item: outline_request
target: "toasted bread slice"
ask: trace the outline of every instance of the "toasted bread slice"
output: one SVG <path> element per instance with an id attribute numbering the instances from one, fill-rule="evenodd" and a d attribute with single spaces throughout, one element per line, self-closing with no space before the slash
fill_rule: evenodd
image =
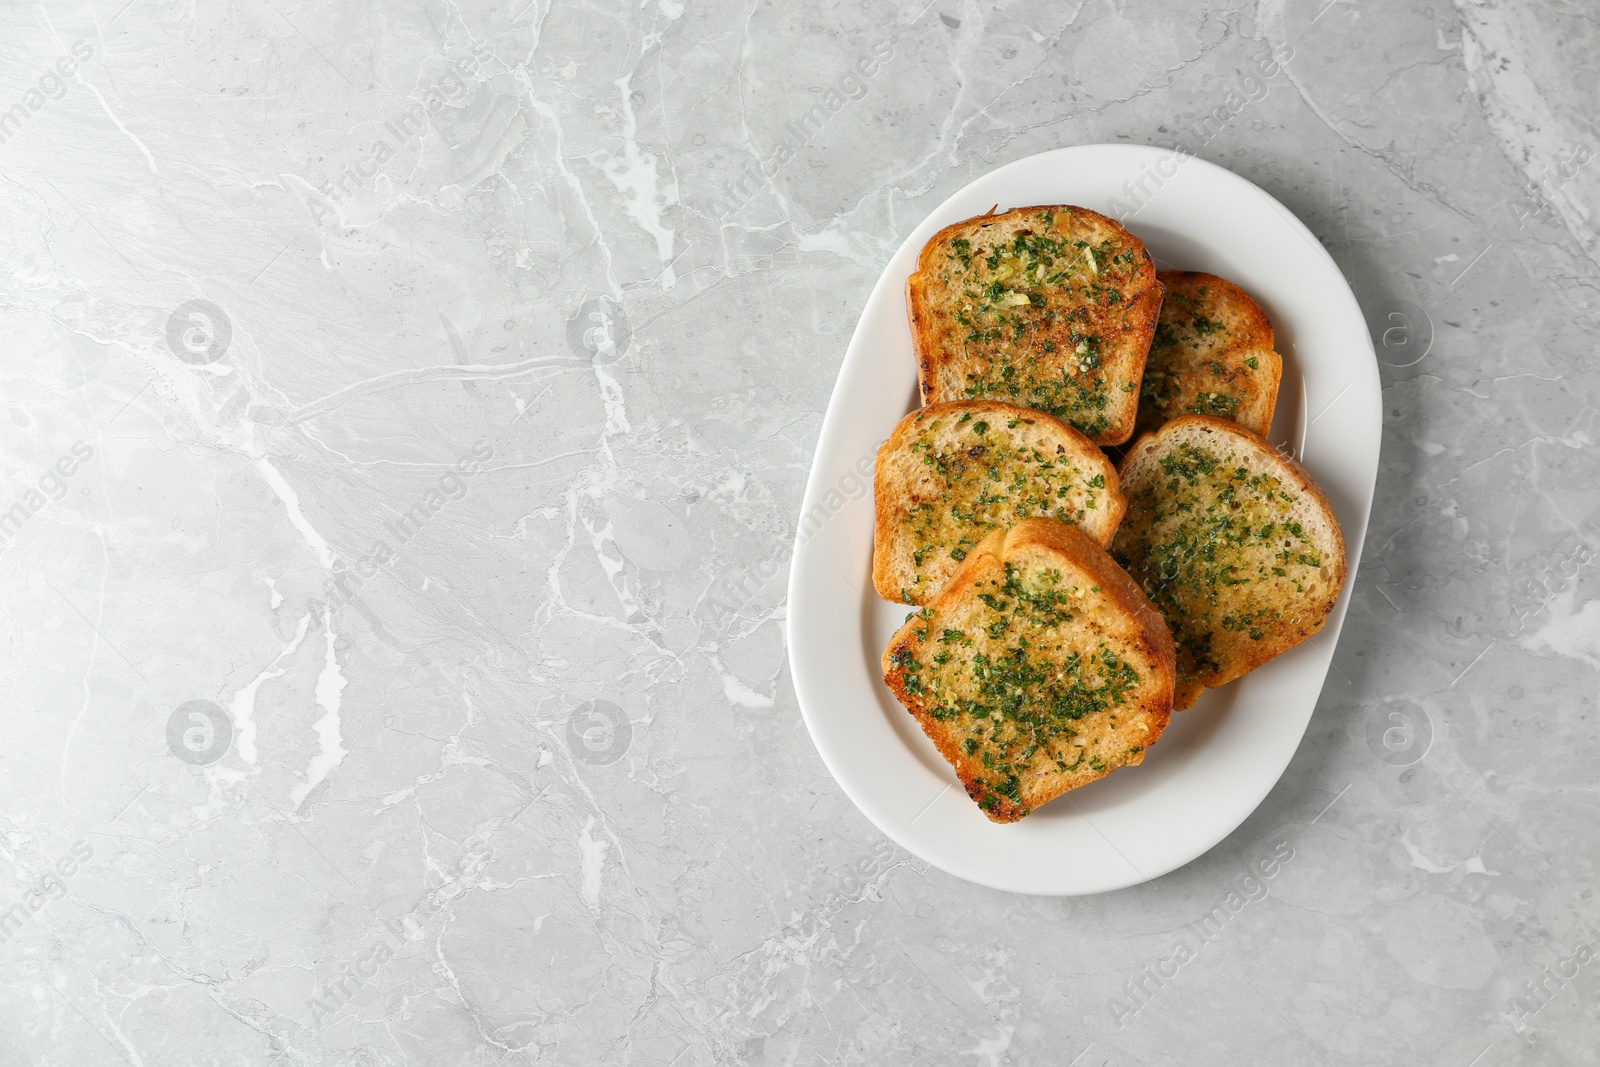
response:
<path id="1" fill-rule="evenodd" d="M 995 399 L 1044 411 L 1072 424 L 1098 445 L 1126 442 L 1134 428 L 1141 375 L 1162 299 L 1155 268 L 1143 244 L 1114 220 L 1082 207 L 1042 206 L 977 217 L 940 230 L 923 249 L 907 285 L 908 308 L 924 404 L 971 399 Z"/>
<path id="2" fill-rule="evenodd" d="M 1161 617 L 1125 572 L 1081 529 L 1048 519 L 1030 519 L 986 536 L 936 598 L 899 629 L 883 655 L 885 681 L 954 768 L 968 793 L 993 822 L 1014 822 L 1053 798 L 1126 765 L 1137 764 L 1168 723 L 1175 672 L 1173 642 Z"/>
<path id="3" fill-rule="evenodd" d="M 1121 481 L 1129 508 L 1110 551 L 1166 617 L 1177 647 L 1179 677 L 1174 708 L 1190 708 L 1204 689 L 1224 685 L 1317 633 L 1337 600 L 1346 572 L 1344 540 L 1330 504 L 1306 471 L 1259 436 L 1231 421 L 1205 416 L 1183 416 L 1138 439 L 1122 462 Z"/>
<path id="4" fill-rule="evenodd" d="M 1282 358 L 1274 349 L 1274 332 L 1266 315 L 1248 294 L 1231 282 L 1211 274 L 1186 271 L 1160 271 L 1157 276 L 1165 291 L 1158 324 L 1145 366 L 1138 412 L 1137 433 L 1152 432 L 1170 419 L 1191 413 L 1229 419 L 1264 437 L 1270 430 L 1282 372 Z"/>
<path id="5" fill-rule="evenodd" d="M 1096 446 L 1074 428 L 1042 412 L 993 401 L 970 401 L 931 405 L 908 414 L 878 451 L 875 476 L 874 586 L 883 598 L 914 604 L 928 603 L 971 551 L 987 534 L 1029 517 L 1049 517 L 1078 526 L 1103 547 L 1109 543 L 1124 509 L 1114 466 Z"/>

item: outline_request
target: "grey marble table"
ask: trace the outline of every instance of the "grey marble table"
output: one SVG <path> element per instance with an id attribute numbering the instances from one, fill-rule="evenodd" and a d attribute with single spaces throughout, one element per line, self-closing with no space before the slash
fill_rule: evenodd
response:
<path id="1" fill-rule="evenodd" d="M 1594 338 L 1600 241 L 1595 8 L 1589 4 L 1279 0 L 1205 10 L 1179 2 L 762 4 L 661 0 L 624 3 L 56 0 L 0 8 L 0 241 L 4 241 L 0 581 L 4 727 L 0 779 L 0 1065 L 596 1064 L 1559 1065 L 1600 1063 L 1596 682 L 1600 663 Z M 1055 146 L 1116 140 L 1184 147 L 1258 182 L 1303 218 L 1332 252 L 1368 313 L 1382 363 L 1386 428 L 1374 516 L 1341 644 L 1307 737 L 1281 782 L 1251 819 L 1205 857 L 1149 885 L 1086 900 L 1018 898 L 957 881 L 893 847 L 853 808 L 817 758 L 796 705 L 785 660 L 784 587 L 800 494 L 832 382 L 859 310 L 890 252 L 940 199 L 993 166 Z"/>

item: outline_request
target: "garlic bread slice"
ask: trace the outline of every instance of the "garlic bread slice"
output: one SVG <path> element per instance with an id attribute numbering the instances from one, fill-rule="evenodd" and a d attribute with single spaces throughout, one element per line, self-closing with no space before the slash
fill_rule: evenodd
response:
<path id="1" fill-rule="evenodd" d="M 1145 366 L 1137 422 L 1137 433 L 1152 432 L 1170 419 L 1188 414 L 1208 415 L 1232 420 L 1260 435 L 1268 435 L 1276 405 L 1283 365 L 1282 358 L 1274 349 L 1274 333 L 1266 314 L 1242 288 L 1216 275 L 1186 271 L 1162 271 L 1156 274 L 1165 291 L 1161 312 Z"/>
<path id="2" fill-rule="evenodd" d="M 1305 469 L 1259 436 L 1233 422 L 1207 416 L 1183 416 L 1138 439 L 1121 463 L 1121 481 L 1129 507 L 1110 550 L 1165 617 L 1176 645 L 1178 668 L 1176 709 L 1191 707 L 1203 690 L 1226 684 L 1317 633 L 1337 600 L 1346 575 L 1345 541 L 1330 504 Z"/>
<path id="3" fill-rule="evenodd" d="M 1027 518 L 1050 518 L 1076 525 L 1102 546 L 1109 543 L 1124 509 L 1114 466 L 1096 446 L 1070 425 L 1041 412 L 993 401 L 970 401 L 930 405 L 908 414 L 878 451 L 875 473 L 874 587 L 886 599 L 915 604 L 928 603 L 984 536 Z"/>
<path id="4" fill-rule="evenodd" d="M 1078 206 L 1039 206 L 973 218 L 942 229 L 925 245 L 907 285 L 908 309 L 924 404 L 989 398 L 1047 412 L 1071 424 L 1097 444 L 1121 444 L 1134 432 L 1141 375 L 1162 300 L 1154 266 L 1142 242 L 1111 218 Z"/>
<path id="5" fill-rule="evenodd" d="M 938 595 L 895 634 L 883 655 L 884 680 L 954 769 L 972 799 L 992 822 L 1013 822 L 1057 796 L 1141 760 L 1168 723 L 1175 671 L 1173 644 L 1162 619 L 1129 576 L 1082 530 L 1051 519 L 1028 519 L 1007 531 L 995 530 L 978 545 Z"/>

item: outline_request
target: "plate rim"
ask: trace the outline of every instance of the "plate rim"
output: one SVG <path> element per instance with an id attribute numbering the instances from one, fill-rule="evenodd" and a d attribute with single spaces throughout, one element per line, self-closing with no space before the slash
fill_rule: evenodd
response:
<path id="1" fill-rule="evenodd" d="M 1304 739 L 1322 694 L 1352 596 L 1375 496 L 1382 436 L 1381 383 L 1375 351 L 1362 309 L 1337 262 L 1301 219 L 1259 185 L 1227 168 L 1180 149 L 1125 142 L 1063 146 L 1024 156 L 972 177 L 926 214 L 887 258 L 863 305 L 830 393 L 802 495 L 788 580 L 785 638 L 793 688 L 812 743 L 836 783 L 866 820 L 900 847 L 952 876 L 994 889 L 1034 896 L 1076 896 L 1103 893 L 1155 881 L 1204 855 L 1245 823 L 1282 779 Z M 1336 640 L 1326 651 L 1315 695 L 1284 761 L 1242 808 L 1237 820 L 1220 819 L 1217 832 L 1172 850 L 1176 860 L 1147 875 L 1124 857 L 1135 878 L 1102 878 L 1098 884 L 1052 888 L 1019 884 L 994 872 L 957 870 L 906 841 L 891 820 L 881 819 L 859 793 L 851 774 L 841 773 L 824 738 L 828 733 L 808 707 L 809 671 L 802 668 L 804 642 L 796 640 L 795 607 L 807 603 L 803 587 L 812 568 L 811 555 L 823 551 L 806 533 L 805 520 L 819 505 L 818 498 L 831 489 L 818 461 L 835 436 L 846 406 L 837 402 L 872 311 L 888 285 L 903 286 L 903 278 L 890 283 L 891 268 L 909 247 L 920 247 L 943 223 L 937 223 L 976 186 L 1003 182 L 1007 173 L 1062 160 L 1064 156 L 1106 154 L 1125 155 L 1137 172 L 1140 164 L 1176 159 L 1182 168 L 1196 167 L 1210 179 L 1230 183 L 1255 194 L 1310 246 L 1339 282 L 1337 294 L 1319 293 L 1318 300 L 1345 305 L 1335 311 L 1339 318 L 1360 324 L 1361 350 L 1352 361 L 1350 386 L 1365 378 L 1363 394 L 1376 405 L 1370 469 L 1353 487 L 1361 489 L 1359 529 L 1353 531 L 1341 522 L 1347 548 L 1347 577 L 1332 613 Z M 1302 439 L 1308 435 L 1313 419 L 1298 426 Z M 1018 202 L 1007 209 L 1031 205 Z M 1128 216 L 1117 220 L 1128 226 Z"/>

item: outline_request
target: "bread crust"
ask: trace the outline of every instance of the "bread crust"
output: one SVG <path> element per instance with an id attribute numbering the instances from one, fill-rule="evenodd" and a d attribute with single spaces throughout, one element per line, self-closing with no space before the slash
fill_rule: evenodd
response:
<path id="1" fill-rule="evenodd" d="M 1090 209 L 1067 205 L 1042 205 L 979 216 L 942 228 L 921 250 L 916 271 L 907 279 L 906 300 L 924 404 L 991 397 L 1049 412 L 1076 426 L 1098 445 L 1120 445 L 1132 436 L 1137 415 L 1139 382 L 1161 307 L 1162 289 L 1145 245 L 1116 221 Z M 980 235 L 989 232 L 1058 238 L 1068 246 L 1043 271 L 1067 277 L 1061 284 L 1024 284 L 1016 278 L 1003 299 L 1018 299 L 1025 288 L 1042 302 L 1023 313 L 1016 304 L 1000 309 L 980 302 L 976 310 L 953 293 L 949 267 L 958 237 L 981 245 Z M 1117 261 L 1102 268 L 1094 253 L 1080 262 L 1078 241 L 1130 254 L 1126 268 Z M 1005 323 L 995 337 L 973 342 L 976 320 Z M 981 275 L 982 267 L 968 262 L 956 274 Z M 1031 366 L 1040 372 L 1036 379 L 1014 372 Z M 957 315 L 971 316 L 958 328 Z"/>
<path id="2" fill-rule="evenodd" d="M 1129 509 L 1111 549 L 1117 559 L 1138 581 L 1154 603 L 1168 605 L 1166 618 L 1180 646 L 1197 638 L 1197 627 L 1210 623 L 1196 610 L 1179 610 L 1176 597 L 1168 595 L 1169 583 L 1150 568 L 1143 534 L 1163 496 L 1173 494 L 1177 479 L 1168 477 L 1165 485 L 1158 484 L 1161 458 L 1182 443 L 1235 451 L 1244 458 L 1248 469 L 1269 472 L 1300 497 L 1284 521 L 1299 521 L 1320 559 L 1315 586 L 1290 602 L 1282 596 L 1283 582 L 1263 578 L 1272 590 L 1252 600 L 1227 594 L 1226 605 L 1259 605 L 1280 615 L 1289 608 L 1290 618 L 1275 618 L 1260 638 L 1251 638 L 1248 631 L 1221 634 L 1208 630 L 1207 642 L 1222 638 L 1223 656 L 1207 666 L 1182 656 L 1174 705 L 1180 711 L 1193 705 L 1205 688 L 1215 688 L 1234 680 L 1318 633 L 1338 599 L 1348 572 L 1344 539 L 1330 501 L 1303 466 L 1271 445 L 1265 438 L 1228 419 L 1190 415 L 1171 420 L 1156 431 L 1139 437 L 1118 467 Z"/>
<path id="3" fill-rule="evenodd" d="M 954 769 L 970 796 L 993 822 L 1014 822 L 1058 795 L 1103 777 L 1118 767 L 1137 764 L 1169 723 L 1176 667 L 1174 647 L 1164 619 L 1134 582 L 1093 540 L 1077 528 L 1054 520 L 1034 519 L 989 534 L 928 606 L 910 618 L 891 640 L 881 660 L 886 683 Z M 1062 771 L 1045 767 L 1043 773 L 1020 784 L 1017 801 L 999 795 L 984 784 L 983 752 L 962 749 L 967 736 L 958 723 L 935 716 L 930 695 L 907 684 L 907 659 L 914 660 L 938 642 L 932 631 L 959 608 L 970 605 L 985 582 L 995 580 L 1007 563 L 1034 556 L 1044 559 L 1084 591 L 1081 625 L 1087 633 L 1099 635 L 1104 645 L 1115 644 L 1119 656 L 1140 666 L 1140 684 L 1128 700 L 1077 721 L 1094 732 L 1078 751 L 1096 744 L 1100 765 Z"/>
<path id="4" fill-rule="evenodd" d="M 1281 381 L 1283 361 L 1275 349 L 1274 329 L 1262 308 L 1238 285 L 1219 276 L 1197 271 L 1161 271 L 1156 274 L 1166 293 L 1141 384 L 1136 433 L 1152 432 L 1169 419 L 1187 414 L 1205 414 L 1229 419 L 1264 437 L 1270 430 Z"/>
<path id="5" fill-rule="evenodd" d="M 949 550 L 977 542 L 993 528 L 1004 528 L 1028 516 L 1019 515 L 1015 504 L 992 521 L 939 521 L 937 542 L 908 528 L 912 507 L 954 508 L 963 501 L 944 498 L 951 486 L 941 485 L 919 458 L 909 454 L 916 444 L 964 426 L 986 425 L 988 429 L 981 439 L 990 450 L 1034 440 L 1043 445 L 1047 461 L 1058 466 L 1064 462 L 1084 472 L 1083 478 L 1049 498 L 1059 509 L 1077 508 L 1085 512 L 1079 525 L 1102 547 L 1109 545 L 1126 507 L 1114 465 L 1088 438 L 1068 424 L 1045 413 L 997 401 L 962 401 L 924 406 L 906 415 L 879 449 L 874 470 L 874 513 L 873 586 L 887 600 L 916 604 L 928 603 L 958 567 Z M 1028 477 L 1022 498 L 1036 504 L 1041 480 L 1049 476 L 1023 461 Z M 987 476 L 977 456 L 957 480 L 965 484 L 980 484 Z M 925 564 L 913 563 L 918 550 L 937 550 Z M 983 491 L 1018 495 L 1004 486 Z"/>

